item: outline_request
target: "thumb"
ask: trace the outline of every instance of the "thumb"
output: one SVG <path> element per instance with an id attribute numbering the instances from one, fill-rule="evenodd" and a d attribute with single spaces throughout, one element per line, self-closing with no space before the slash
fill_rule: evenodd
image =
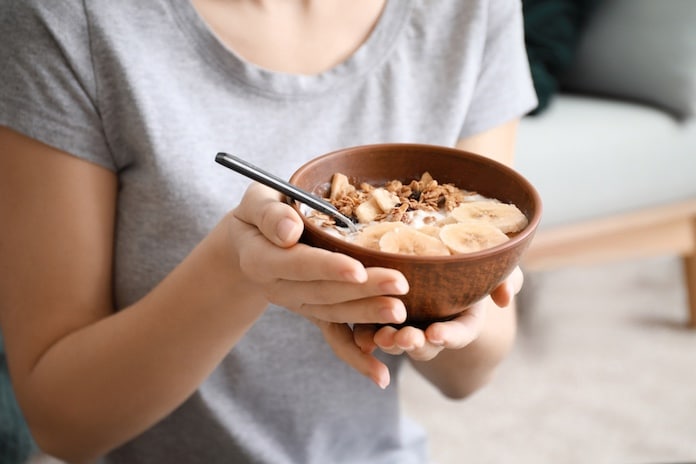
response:
<path id="1" fill-rule="evenodd" d="M 244 222 L 256 227 L 264 237 L 276 245 L 283 247 L 289 247 L 298 242 L 303 230 L 303 223 L 298 213 L 289 205 L 281 201 L 281 194 L 269 188 L 254 182 L 246 191 L 240 203 L 234 212 L 235 217 Z"/>

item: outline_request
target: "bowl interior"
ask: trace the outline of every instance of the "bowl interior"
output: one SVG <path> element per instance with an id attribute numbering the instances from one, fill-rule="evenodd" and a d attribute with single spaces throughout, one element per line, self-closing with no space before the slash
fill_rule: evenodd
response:
<path id="1" fill-rule="evenodd" d="M 289 182 L 323 197 L 328 197 L 332 175 L 337 172 L 347 175 L 351 183 L 358 185 L 363 182 L 375 185 L 381 185 L 390 180 L 396 179 L 405 182 L 419 178 L 427 170 L 440 184 L 451 183 L 460 188 L 475 191 L 484 196 L 516 205 L 527 217 L 529 225 L 501 247 L 510 247 L 536 229 L 541 215 L 541 201 L 537 191 L 523 176 L 507 166 L 483 156 L 447 147 L 417 144 L 378 144 L 346 148 L 316 158 L 301 166 L 292 176 Z M 417 260 L 459 260 L 468 255 L 455 255 L 447 257 L 419 257 L 399 255 L 402 259 Z M 363 248 L 332 237 L 329 242 L 339 242 L 341 249 Z M 310 221 L 306 221 L 304 225 L 314 233 L 323 233 Z M 377 255 L 392 255 L 375 250 L 368 250 Z M 491 249 L 471 254 L 487 253 Z"/>

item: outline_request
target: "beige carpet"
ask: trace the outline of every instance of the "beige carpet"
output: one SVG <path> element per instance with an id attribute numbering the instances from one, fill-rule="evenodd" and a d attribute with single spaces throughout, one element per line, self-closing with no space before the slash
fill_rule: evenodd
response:
<path id="1" fill-rule="evenodd" d="M 672 258 L 659 258 L 600 266 L 530 274 L 522 296 L 521 325 L 516 347 L 491 384 L 465 401 L 447 401 L 409 369 L 404 373 L 403 400 L 408 414 L 426 427 L 430 436 L 433 461 L 438 464 L 487 463 L 544 464 L 661 463 L 696 462 L 696 333 L 682 328 L 686 315 L 686 297 L 681 283 L 683 278 L 680 261 Z"/>

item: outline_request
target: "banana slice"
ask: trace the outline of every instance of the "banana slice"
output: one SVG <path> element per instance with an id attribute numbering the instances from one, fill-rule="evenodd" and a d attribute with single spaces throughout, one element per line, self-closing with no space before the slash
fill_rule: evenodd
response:
<path id="1" fill-rule="evenodd" d="M 512 233 L 517 232 L 525 228 L 529 222 L 526 217 L 515 205 L 494 201 L 475 201 L 462 204 L 451 211 L 451 216 L 460 222 L 477 221 L 482 221 L 494 225 L 504 233 Z"/>
<path id="2" fill-rule="evenodd" d="M 443 256 L 450 255 L 450 251 L 441 240 L 418 231 L 406 225 L 396 228 L 383 234 L 379 240 L 379 249 L 384 252 L 424 256 Z"/>
<path id="3" fill-rule="evenodd" d="M 440 239 L 453 254 L 469 253 L 478 251 L 498 245 L 510 239 L 509 237 L 494 225 L 484 222 L 469 221 L 455 224 L 451 224 L 443 226 L 439 234 Z"/>
<path id="4" fill-rule="evenodd" d="M 349 194 L 355 191 L 355 187 L 351 185 L 346 175 L 339 173 L 334 173 L 331 184 L 330 191 L 330 199 L 333 200 L 340 198 Z"/>
<path id="5" fill-rule="evenodd" d="M 419 232 L 439 239 L 440 227 L 436 225 L 425 225 L 421 227 L 416 229 Z"/>
<path id="6" fill-rule="evenodd" d="M 371 192 L 371 196 L 372 196 L 382 212 L 387 213 L 391 211 L 394 207 L 400 203 L 399 197 L 391 192 L 383 188 L 377 188 Z"/>
<path id="7" fill-rule="evenodd" d="M 404 227 L 404 224 L 400 222 L 380 222 L 365 227 L 354 237 L 353 242 L 358 245 L 369 248 L 379 250 L 379 241 L 384 234 L 395 229 L 395 228 Z"/>
<path id="8" fill-rule="evenodd" d="M 369 223 L 375 220 L 379 215 L 383 214 L 383 213 L 377 202 L 374 197 L 370 197 L 368 200 L 360 204 L 354 209 L 354 213 L 356 217 L 360 223 L 365 224 Z"/>

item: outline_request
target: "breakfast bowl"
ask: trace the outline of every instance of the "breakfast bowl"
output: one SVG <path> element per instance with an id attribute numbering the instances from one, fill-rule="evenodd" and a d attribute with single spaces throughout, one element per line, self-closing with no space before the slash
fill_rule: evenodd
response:
<path id="1" fill-rule="evenodd" d="M 301 241 L 306 244 L 351 256 L 367 267 L 381 267 L 399 270 L 408 280 L 410 288 L 407 294 L 398 296 L 404 303 L 407 313 L 406 324 L 421 326 L 437 321 L 449 320 L 489 294 L 514 270 L 532 240 L 541 218 L 542 205 L 540 196 L 532 184 L 514 169 L 484 156 L 444 146 L 400 143 L 386 143 L 345 148 L 319 156 L 302 165 L 290 178 L 290 183 L 327 200 L 331 197 L 335 175 L 341 175 L 353 186 L 364 185 L 378 187 L 396 181 L 405 185 L 417 179 L 429 178 L 432 185 L 451 185 L 470 194 L 507 205 L 514 205 L 523 216 L 523 223 L 519 230 L 506 234 L 504 241 L 476 251 L 432 255 L 408 254 L 389 248 L 371 248 L 353 240 L 346 240 L 347 232 L 337 232 L 338 228 L 318 222 L 304 206 L 294 201 L 293 206 L 303 218 L 304 230 Z"/>

